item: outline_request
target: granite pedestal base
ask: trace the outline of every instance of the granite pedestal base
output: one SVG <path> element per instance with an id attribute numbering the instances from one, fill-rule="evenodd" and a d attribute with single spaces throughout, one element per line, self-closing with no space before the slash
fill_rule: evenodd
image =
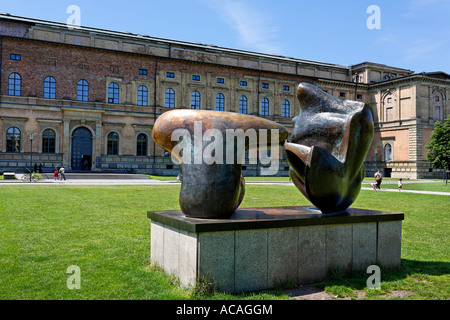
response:
<path id="1" fill-rule="evenodd" d="M 323 281 L 330 269 L 343 271 L 366 270 L 368 266 L 378 263 L 386 267 L 400 267 L 402 222 L 404 214 L 357 209 L 348 209 L 340 214 L 324 215 L 314 207 L 268 207 L 266 208 L 239 208 L 230 219 L 202 219 L 188 218 L 180 211 L 166 211 L 148 212 L 148 216 L 151 220 L 151 263 L 159 265 L 168 273 L 178 277 L 182 286 L 194 286 L 196 282 L 205 277 L 214 283 L 217 290 L 233 293 L 273 288 L 283 283 L 296 284 L 313 283 Z"/>

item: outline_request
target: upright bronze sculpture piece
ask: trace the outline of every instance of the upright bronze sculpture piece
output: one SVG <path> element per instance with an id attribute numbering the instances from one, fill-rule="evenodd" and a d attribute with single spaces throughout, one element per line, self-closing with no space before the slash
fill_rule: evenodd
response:
<path id="1" fill-rule="evenodd" d="M 164 149 L 172 153 L 180 164 L 182 172 L 182 182 L 179 199 L 180 208 L 186 216 L 197 218 L 229 218 L 239 206 L 245 194 L 245 181 L 241 173 L 241 163 L 235 157 L 239 150 L 242 151 L 238 157 L 243 156 L 242 152 L 246 150 L 254 150 L 261 147 L 260 138 L 268 142 L 262 147 L 273 148 L 272 137 L 277 138 L 275 148 L 281 147 L 287 138 L 287 130 L 283 126 L 268 120 L 248 115 L 228 112 L 201 110 L 178 109 L 165 112 L 156 121 L 152 132 L 153 140 Z M 256 139 L 246 139 L 235 142 L 236 134 L 242 136 L 249 133 L 248 129 L 256 134 Z M 186 133 L 181 140 L 179 133 Z M 184 143 L 184 147 L 180 150 L 180 143 Z M 226 158 L 231 155 L 232 159 Z M 273 132 L 277 133 L 278 137 Z"/>
<path id="2" fill-rule="evenodd" d="M 293 119 L 295 125 L 291 138 L 285 144 L 285 151 L 286 157 L 291 167 L 289 173 L 294 184 L 308 200 L 325 214 L 342 211 L 348 208 L 355 200 L 359 193 L 364 175 L 363 163 L 373 138 L 373 117 L 371 108 L 365 103 L 353 101 L 342 101 L 309 84 L 301 83 L 297 90 L 297 96 L 300 102 L 300 114 Z"/>

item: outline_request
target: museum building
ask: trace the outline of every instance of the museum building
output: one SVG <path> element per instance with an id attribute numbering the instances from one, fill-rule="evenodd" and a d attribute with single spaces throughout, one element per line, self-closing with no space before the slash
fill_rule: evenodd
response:
<path id="1" fill-rule="evenodd" d="M 442 171 L 431 168 L 426 159 L 426 144 L 429 140 L 435 121 L 444 119 L 449 115 L 450 75 L 444 72 L 417 72 L 370 62 L 347 66 L 202 44 L 87 27 L 70 27 L 63 23 L 0 14 L 0 171 L 22 171 L 31 164 L 43 165 L 44 171 L 50 172 L 56 166 L 64 165 L 67 171 L 136 172 L 163 175 L 177 175 L 181 168 L 172 162 L 170 155 L 152 141 L 151 133 L 154 122 L 163 112 L 176 108 L 237 112 L 265 118 L 284 125 L 291 132 L 293 128 L 292 118 L 299 114 L 299 103 L 296 97 L 296 89 L 299 83 L 308 82 L 336 97 L 364 102 L 370 105 L 374 112 L 375 135 L 365 162 L 366 174 L 372 176 L 378 167 L 387 177 L 408 178 L 442 177 Z M 244 175 L 259 175 L 261 164 L 246 164 L 242 165 Z M 289 165 L 283 156 L 277 175 L 288 175 Z"/>

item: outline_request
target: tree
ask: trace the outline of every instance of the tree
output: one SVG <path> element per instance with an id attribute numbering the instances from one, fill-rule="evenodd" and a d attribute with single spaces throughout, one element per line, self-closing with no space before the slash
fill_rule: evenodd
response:
<path id="1" fill-rule="evenodd" d="M 431 140 L 426 146 L 427 150 L 428 148 L 427 159 L 433 168 L 444 169 L 447 184 L 447 175 L 450 170 L 450 116 L 443 122 L 438 121 L 435 123 L 435 127 L 431 135 Z"/>

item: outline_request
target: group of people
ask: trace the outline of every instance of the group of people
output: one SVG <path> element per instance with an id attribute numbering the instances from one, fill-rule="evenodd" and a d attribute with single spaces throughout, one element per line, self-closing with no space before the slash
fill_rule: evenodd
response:
<path id="1" fill-rule="evenodd" d="M 59 181 L 66 180 L 65 174 L 65 170 L 63 166 L 62 166 L 58 169 L 57 165 L 56 167 L 55 165 L 54 174 L 54 180 L 59 180 L 57 179 L 61 180 Z"/>
<path id="2" fill-rule="evenodd" d="M 375 183 L 372 183 L 373 190 L 379 190 L 381 189 L 382 175 L 379 169 L 378 169 L 374 176 L 375 180 Z M 403 186 L 403 183 L 401 177 L 398 182 L 398 188 L 400 192 Z"/>
<path id="3" fill-rule="evenodd" d="M 37 163 L 35 163 L 34 166 L 33 172 L 36 173 L 43 173 L 43 168 L 42 164 L 38 164 L 40 165 L 38 167 Z"/>

